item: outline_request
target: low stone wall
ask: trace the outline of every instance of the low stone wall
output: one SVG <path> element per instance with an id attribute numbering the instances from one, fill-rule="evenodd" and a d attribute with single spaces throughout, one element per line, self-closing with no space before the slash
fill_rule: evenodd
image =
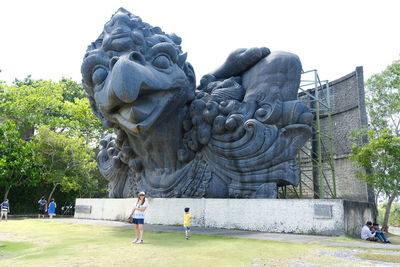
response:
<path id="1" fill-rule="evenodd" d="M 358 234 L 365 221 L 374 219 L 373 205 L 367 203 L 351 202 L 342 200 L 292 199 L 183 199 L 179 198 L 163 199 L 156 198 L 148 199 L 149 207 L 146 212 L 145 223 L 168 225 L 182 225 L 184 208 L 190 206 L 190 213 L 197 218 L 191 221 L 193 226 L 211 227 L 231 229 L 238 229 L 288 233 L 332 235 L 341 235 L 345 233 Z M 127 199 L 76 199 L 76 205 L 75 218 L 114 220 L 127 220 L 137 199 L 129 198 Z"/>
<path id="2" fill-rule="evenodd" d="M 370 203 L 354 201 L 349 201 L 345 200 L 344 203 L 344 209 L 345 231 L 346 233 L 360 235 L 360 226 L 364 225 L 367 220 L 374 222 L 377 218 L 377 216 L 374 205 Z"/>

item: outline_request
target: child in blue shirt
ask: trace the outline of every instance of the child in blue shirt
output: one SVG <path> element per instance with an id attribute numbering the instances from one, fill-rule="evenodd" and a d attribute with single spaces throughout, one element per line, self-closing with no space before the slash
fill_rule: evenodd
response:
<path id="1" fill-rule="evenodd" d="M 1 205 L 1 210 L 0 221 L 2 220 L 3 216 L 4 216 L 7 223 L 8 218 L 8 216 L 7 218 L 9 211 L 10 213 L 10 208 L 9 201 L 10 200 L 6 199 L 5 200 Z"/>

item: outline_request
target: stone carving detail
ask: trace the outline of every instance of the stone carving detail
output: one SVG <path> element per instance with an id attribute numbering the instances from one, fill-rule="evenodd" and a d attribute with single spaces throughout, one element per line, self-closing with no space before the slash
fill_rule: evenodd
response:
<path id="1" fill-rule="evenodd" d="M 100 141 L 101 150 L 98 156 L 99 170 L 109 182 L 109 197 L 129 197 L 142 190 L 155 197 L 276 198 L 277 186 L 298 183 L 298 172 L 295 161 L 295 155 L 311 135 L 310 124 L 313 117 L 307 107 L 297 100 L 297 93 L 300 81 L 301 63 L 296 55 L 285 52 L 272 52 L 267 48 L 239 49 L 231 53 L 221 67 L 201 79 L 200 84 L 196 89 L 194 69 L 186 60 L 187 54 L 181 51 L 181 39 L 174 34 L 166 34 L 158 27 L 153 27 L 143 22 L 140 18 L 121 8 L 112 17 L 97 40 L 88 47 L 81 69 L 84 84 L 94 113 L 101 119 L 104 126 L 115 128 L 115 135 L 108 135 Z"/>

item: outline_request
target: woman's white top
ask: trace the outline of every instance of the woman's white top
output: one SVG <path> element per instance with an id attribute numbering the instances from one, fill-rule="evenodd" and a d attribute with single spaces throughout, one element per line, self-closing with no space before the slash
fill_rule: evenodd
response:
<path id="1" fill-rule="evenodd" d="M 144 211 L 135 210 L 134 213 L 133 218 L 138 219 L 144 219 L 145 213 Z M 144 205 L 140 205 L 140 202 L 136 203 L 135 207 L 138 208 L 142 209 L 143 208 L 147 208 L 148 206 L 148 202 L 146 201 L 142 204 Z"/>

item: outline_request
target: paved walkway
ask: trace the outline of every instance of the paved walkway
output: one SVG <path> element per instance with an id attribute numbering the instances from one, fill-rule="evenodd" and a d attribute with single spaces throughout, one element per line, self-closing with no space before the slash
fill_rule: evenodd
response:
<path id="1" fill-rule="evenodd" d="M 400 249 L 400 245 L 383 244 L 365 241 L 341 242 L 331 241 L 332 237 L 313 235 L 290 234 L 280 233 L 270 233 L 255 231 L 250 231 L 226 229 L 195 227 L 191 227 L 193 234 L 216 235 L 240 238 L 245 238 L 276 241 L 306 244 L 313 242 L 317 242 L 317 243 L 330 246 L 366 248 L 377 249 Z M 82 224 L 114 227 L 125 228 L 132 228 L 132 225 L 125 222 L 100 220 L 79 219 L 67 218 L 60 218 L 58 219 L 52 219 L 52 221 L 67 223 Z M 145 224 L 145 230 L 155 231 L 176 232 L 182 232 L 182 226 L 175 226 L 155 225 Z M 44 219 L 44 221 L 49 221 L 49 219 Z"/>

